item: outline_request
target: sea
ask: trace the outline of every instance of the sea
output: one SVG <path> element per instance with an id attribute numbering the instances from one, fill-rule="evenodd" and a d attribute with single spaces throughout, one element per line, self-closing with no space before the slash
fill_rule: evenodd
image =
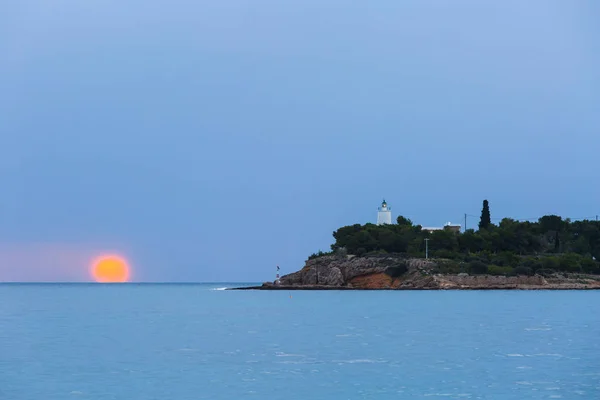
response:
<path id="1" fill-rule="evenodd" d="M 223 289 L 244 284 L 0 284 L 0 400 L 118 399 L 127 400 L 271 399 L 275 400 L 356 399 L 600 399 L 600 291 L 235 291 Z"/>

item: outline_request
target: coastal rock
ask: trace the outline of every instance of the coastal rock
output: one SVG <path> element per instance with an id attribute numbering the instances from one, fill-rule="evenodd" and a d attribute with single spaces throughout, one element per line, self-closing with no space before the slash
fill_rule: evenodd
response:
<path id="1" fill-rule="evenodd" d="M 427 271 L 436 265 L 428 260 L 402 258 L 388 256 L 362 257 L 348 256 L 344 257 L 332 256 L 324 256 L 307 261 L 304 267 L 299 271 L 280 277 L 280 284 L 288 286 L 299 285 L 344 286 L 387 288 L 392 288 L 401 285 L 394 274 L 400 275 L 408 271 Z"/>
<path id="2" fill-rule="evenodd" d="M 328 285 L 336 286 L 340 286 L 344 284 L 344 279 L 343 275 L 341 271 L 338 267 L 331 267 L 326 272 L 323 284 Z"/>
<path id="3" fill-rule="evenodd" d="M 308 260 L 301 270 L 281 277 L 279 284 L 267 283 L 263 285 L 262 289 L 306 289 L 315 290 L 338 289 L 360 290 L 383 289 L 412 290 L 456 290 L 515 289 L 600 289 L 600 277 L 581 274 L 563 274 L 524 276 L 504 276 L 457 274 L 440 274 L 438 264 L 441 260 L 410 258 L 394 255 L 377 255 L 368 257 L 348 256 L 324 256 Z"/>
<path id="4" fill-rule="evenodd" d="M 448 288 L 456 287 L 461 288 L 469 288 L 473 289 L 486 288 L 496 288 L 500 289 L 505 288 L 515 288 L 521 286 L 546 286 L 547 284 L 546 280 L 541 276 L 512 276 L 508 277 L 504 276 L 477 275 L 473 276 L 464 276 L 445 275 L 447 276 L 436 277 L 438 283 L 441 287 Z"/>

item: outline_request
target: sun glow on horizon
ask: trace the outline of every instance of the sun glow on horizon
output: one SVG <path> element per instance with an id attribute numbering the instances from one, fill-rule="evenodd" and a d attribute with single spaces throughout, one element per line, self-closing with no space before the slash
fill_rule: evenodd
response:
<path id="1" fill-rule="evenodd" d="M 130 278 L 130 267 L 125 259 L 116 255 L 105 255 L 95 259 L 92 265 L 91 273 L 96 282 L 103 283 L 117 283 L 128 282 Z"/>

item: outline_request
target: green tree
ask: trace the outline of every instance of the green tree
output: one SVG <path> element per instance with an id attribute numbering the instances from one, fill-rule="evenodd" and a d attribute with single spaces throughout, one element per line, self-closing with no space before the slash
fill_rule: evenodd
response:
<path id="1" fill-rule="evenodd" d="M 469 253 L 473 252 L 477 253 L 484 249 L 484 241 L 482 237 L 476 232 L 472 229 L 468 229 L 461 235 L 458 238 L 461 253 Z"/>
<path id="2" fill-rule="evenodd" d="M 562 231 L 564 226 L 564 222 L 560 216 L 554 215 L 547 215 L 540 218 L 538 222 L 540 229 L 542 233 L 559 231 Z"/>
<path id="3" fill-rule="evenodd" d="M 413 224 L 411 220 L 402 216 L 398 216 L 397 219 L 397 224 L 403 226 L 412 226 Z"/>
<path id="4" fill-rule="evenodd" d="M 396 252 L 398 253 L 406 251 L 406 245 L 402 240 L 401 236 L 397 234 L 390 230 L 380 230 L 378 238 L 379 245 L 378 247 L 388 252 Z"/>
<path id="5" fill-rule="evenodd" d="M 541 218 L 538 220 L 540 230 L 547 238 L 549 243 L 553 245 L 553 251 L 556 253 L 560 252 L 564 246 L 561 247 L 561 237 L 566 229 L 570 221 L 563 221 L 560 216 L 552 215 L 548 215 Z"/>
<path id="6" fill-rule="evenodd" d="M 454 252 L 458 250 L 458 241 L 456 233 L 448 230 L 438 230 L 431 233 L 430 237 L 429 246 L 430 250 L 434 251 L 439 250 L 445 250 L 449 252 Z"/>
<path id="7" fill-rule="evenodd" d="M 479 225 L 479 229 L 481 230 L 488 229 L 491 224 L 491 218 L 488 199 L 483 201 L 483 206 L 480 220 Z"/>
<path id="8" fill-rule="evenodd" d="M 481 227 L 477 232 L 471 229 L 463 233 L 444 230 L 431 232 L 423 231 L 421 225 L 413 225 L 412 221 L 404 217 L 397 217 L 397 224 L 379 226 L 371 223 L 345 226 L 333 232 L 334 242 L 331 246 L 332 252 L 325 253 L 320 251 L 310 256 L 313 258 L 337 253 L 343 249 L 353 256 L 376 252 L 401 253 L 415 257 L 425 257 L 425 238 L 431 239 L 428 243 L 430 253 L 433 257 L 450 259 L 459 266 L 461 260 L 467 263 L 478 261 L 490 267 L 495 266 L 491 271 L 503 274 L 518 267 L 529 268 L 532 272 L 547 273 L 552 271 L 581 272 L 600 274 L 600 230 L 600 222 L 587 220 L 573 221 L 554 215 L 544 216 L 535 222 L 521 222 L 507 218 L 500 221 L 498 225 L 491 224 L 489 216 L 489 203 L 485 201 Z M 475 265 L 473 270 L 482 271 L 481 265 Z M 517 272 L 524 273 L 530 270 L 522 268 Z"/>

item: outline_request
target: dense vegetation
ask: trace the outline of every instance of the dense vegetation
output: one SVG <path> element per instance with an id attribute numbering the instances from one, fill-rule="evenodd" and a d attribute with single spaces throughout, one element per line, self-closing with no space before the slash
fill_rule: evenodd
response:
<path id="1" fill-rule="evenodd" d="M 428 257 L 447 260 L 441 263 L 441 272 L 452 273 L 466 272 L 476 274 L 515 275 L 550 274 L 558 271 L 600 274 L 600 222 L 593 220 L 572 221 L 555 215 L 547 215 L 534 222 L 521 222 L 508 218 L 502 219 L 498 225 L 492 224 L 487 199 L 484 203 L 478 231 L 471 229 L 461 233 L 447 229 L 431 232 L 423 231 L 421 225 L 415 225 L 407 218 L 400 215 L 394 225 L 357 224 L 343 227 L 334 232 L 335 243 L 331 245 L 332 252 L 341 252 L 356 255 L 369 255 L 383 253 L 392 253 L 415 257 L 425 257 L 425 239 L 428 239 Z M 311 256 L 311 258 L 331 253 L 320 252 Z"/>

